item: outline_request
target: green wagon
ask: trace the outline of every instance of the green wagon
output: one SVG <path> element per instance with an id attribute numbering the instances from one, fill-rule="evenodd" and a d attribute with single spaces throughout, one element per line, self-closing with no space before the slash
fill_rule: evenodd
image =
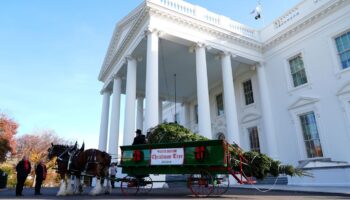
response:
<path id="1" fill-rule="evenodd" d="M 235 180 L 241 184 L 250 183 L 254 183 L 251 177 L 246 177 L 243 172 L 242 167 L 245 163 L 244 159 L 239 148 L 231 145 L 223 140 L 211 140 L 207 141 L 203 141 L 179 143 L 132 145 L 134 146 L 122 146 L 121 151 L 122 155 L 119 167 L 122 167 L 122 172 L 128 175 L 118 180 L 121 181 L 121 189 L 124 194 L 134 194 L 142 192 L 148 192 L 152 189 L 154 181 L 148 176 L 151 174 L 178 174 L 189 175 L 186 181 L 188 187 L 195 196 L 221 195 L 227 191 L 229 186 L 229 175 L 232 175 Z"/>

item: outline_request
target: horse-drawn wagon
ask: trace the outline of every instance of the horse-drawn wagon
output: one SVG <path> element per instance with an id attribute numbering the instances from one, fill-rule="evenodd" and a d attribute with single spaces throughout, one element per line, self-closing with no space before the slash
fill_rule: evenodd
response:
<path id="1" fill-rule="evenodd" d="M 242 169 L 247 163 L 239 148 L 230 144 L 223 140 L 209 140 L 207 141 L 202 141 L 178 143 L 154 144 L 150 144 L 127 146 L 120 147 L 122 156 L 119 166 L 127 176 L 116 180 L 121 182 L 121 189 L 124 194 L 134 194 L 140 192 L 149 192 L 153 186 L 153 182 L 149 174 L 180 174 L 187 178 L 186 182 L 188 187 L 195 196 L 221 195 L 227 191 L 230 183 L 229 174 L 240 184 L 250 183 L 254 183 L 253 178 L 245 176 Z"/>

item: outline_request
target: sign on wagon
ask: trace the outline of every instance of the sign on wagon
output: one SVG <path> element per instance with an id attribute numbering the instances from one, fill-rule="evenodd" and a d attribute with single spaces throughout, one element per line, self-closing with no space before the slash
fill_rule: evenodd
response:
<path id="1" fill-rule="evenodd" d="M 169 148 L 165 149 L 152 149 L 151 152 L 151 165 L 182 165 L 184 162 L 184 149 L 182 148 Z"/>

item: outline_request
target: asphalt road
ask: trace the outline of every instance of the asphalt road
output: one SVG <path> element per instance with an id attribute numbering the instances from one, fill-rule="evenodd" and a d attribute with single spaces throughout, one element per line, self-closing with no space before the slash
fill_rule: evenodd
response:
<path id="1" fill-rule="evenodd" d="M 108 195 L 92 196 L 87 195 L 90 188 L 85 188 L 84 194 L 80 195 L 61 197 L 57 197 L 56 194 L 58 188 L 46 188 L 42 189 L 43 195 L 39 196 L 33 195 L 35 189 L 29 188 L 24 189 L 23 196 L 19 197 L 15 197 L 15 191 L 11 189 L 0 190 L 0 199 L 195 199 L 187 188 L 179 188 L 157 189 L 153 189 L 150 193 L 146 194 L 139 194 L 135 196 L 125 196 L 121 193 L 119 188 L 113 190 L 112 194 Z M 306 200 L 319 199 L 323 200 L 342 199 L 350 199 L 350 195 L 336 195 L 316 193 L 289 192 L 283 191 L 271 191 L 264 193 L 258 191 L 254 189 L 239 189 L 231 188 L 226 194 L 218 197 L 208 197 L 204 199 L 227 199 L 240 200 L 238 199 L 247 200 Z"/>

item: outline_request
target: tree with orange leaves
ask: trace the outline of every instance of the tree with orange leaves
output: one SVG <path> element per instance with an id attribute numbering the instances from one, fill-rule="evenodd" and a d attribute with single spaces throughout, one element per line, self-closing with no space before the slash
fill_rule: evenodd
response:
<path id="1" fill-rule="evenodd" d="M 6 155 L 9 153 L 15 153 L 16 151 L 16 143 L 14 137 L 14 136 L 17 132 L 18 127 L 18 123 L 13 120 L 6 115 L 2 113 L 0 113 L 0 162 L 4 162 L 6 159 Z"/>

